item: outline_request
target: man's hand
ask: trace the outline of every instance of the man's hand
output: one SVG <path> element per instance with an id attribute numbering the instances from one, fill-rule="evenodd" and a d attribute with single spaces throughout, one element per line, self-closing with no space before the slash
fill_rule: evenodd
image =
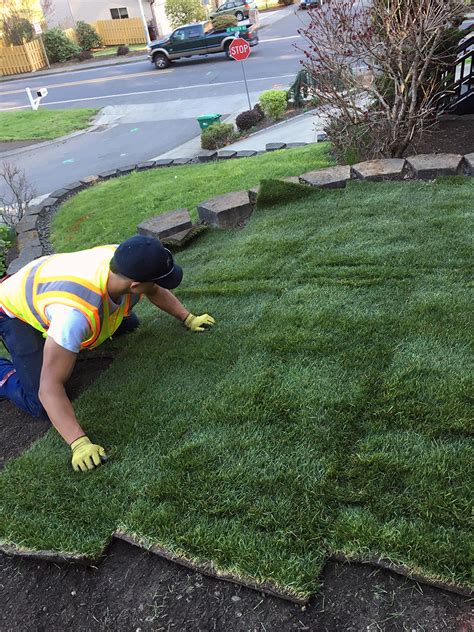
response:
<path id="1" fill-rule="evenodd" d="M 83 471 L 91 470 L 100 465 L 107 460 L 104 448 L 91 442 L 87 436 L 82 436 L 74 441 L 71 445 L 72 455 L 72 466 L 75 471 Z"/>
<path id="2" fill-rule="evenodd" d="M 210 328 L 216 323 L 213 317 L 207 314 L 196 316 L 190 313 L 183 322 L 185 326 L 189 329 L 194 332 L 200 332 Z"/>

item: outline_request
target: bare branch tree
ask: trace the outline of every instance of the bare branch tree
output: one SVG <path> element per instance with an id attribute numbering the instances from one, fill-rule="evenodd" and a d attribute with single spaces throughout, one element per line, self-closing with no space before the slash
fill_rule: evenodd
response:
<path id="1" fill-rule="evenodd" d="M 24 170 L 23 170 L 15 164 L 5 161 L 0 168 L 0 183 L 5 184 L 0 190 L 0 215 L 4 223 L 11 228 L 15 227 L 24 215 L 31 202 L 36 196 L 36 192 L 33 186 L 29 183 Z"/>
<path id="2" fill-rule="evenodd" d="M 314 83 L 313 94 L 326 109 L 328 120 L 327 132 L 330 139 L 341 149 L 349 143 L 362 157 L 369 158 L 384 156 L 401 157 L 429 119 L 433 117 L 441 84 L 441 73 L 453 55 L 441 44 L 450 28 L 463 13 L 463 4 L 458 0 L 372 0 L 372 4 L 365 4 L 358 0 L 338 0 L 324 5 L 311 13 L 310 25 L 300 31 L 308 43 L 303 63 Z"/>
<path id="3" fill-rule="evenodd" d="M 55 5 L 54 0 L 40 0 L 40 2 L 42 9 L 46 22 L 54 15 L 55 11 Z"/>

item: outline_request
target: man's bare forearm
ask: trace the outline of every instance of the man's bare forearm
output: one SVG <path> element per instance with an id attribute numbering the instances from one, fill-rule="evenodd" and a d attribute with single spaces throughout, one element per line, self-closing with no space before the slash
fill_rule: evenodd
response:
<path id="1" fill-rule="evenodd" d="M 69 444 L 85 434 L 77 420 L 71 403 L 62 384 L 45 384 L 40 386 L 39 397 L 42 404 L 51 422 L 56 429 L 65 441 Z"/>
<path id="2" fill-rule="evenodd" d="M 189 312 L 174 294 L 167 289 L 156 286 L 153 292 L 147 295 L 147 297 L 151 302 L 162 310 L 181 321 L 185 320 L 189 313 Z"/>

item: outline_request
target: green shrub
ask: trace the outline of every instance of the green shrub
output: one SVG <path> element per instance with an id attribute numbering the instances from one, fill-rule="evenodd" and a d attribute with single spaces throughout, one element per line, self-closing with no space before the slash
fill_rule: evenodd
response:
<path id="1" fill-rule="evenodd" d="M 227 15 L 218 15 L 212 18 L 211 20 L 214 30 L 223 30 L 232 27 L 237 26 L 237 20 L 236 16 L 231 14 Z"/>
<path id="2" fill-rule="evenodd" d="M 127 55 L 130 51 L 129 47 L 126 45 L 119 45 L 117 48 L 117 56 L 122 56 Z"/>
<path id="3" fill-rule="evenodd" d="M 84 61 L 92 59 L 93 57 L 92 53 L 88 50 L 83 50 L 79 52 L 76 57 L 79 61 Z"/>
<path id="4" fill-rule="evenodd" d="M 4 276 L 6 272 L 6 267 L 5 256 L 7 251 L 10 246 L 10 234 L 11 232 L 9 228 L 3 225 L 0 225 L 0 279 Z"/>
<path id="5" fill-rule="evenodd" d="M 79 46 L 82 50 L 87 51 L 91 50 L 93 48 L 99 48 L 102 44 L 101 39 L 95 28 L 91 25 L 83 21 L 78 21 L 76 27 L 76 34 Z"/>
<path id="6" fill-rule="evenodd" d="M 294 3 L 294 0 L 278 0 L 278 2 L 280 5 L 289 6 Z"/>
<path id="7" fill-rule="evenodd" d="M 213 150 L 221 148 L 229 144 L 235 140 L 237 135 L 232 124 L 215 124 L 202 131 L 201 136 L 201 145 L 203 149 Z"/>
<path id="8" fill-rule="evenodd" d="M 43 32 L 43 40 L 50 63 L 63 62 L 77 56 L 80 51 L 79 47 L 70 40 L 60 28 L 56 27 Z"/>
<path id="9" fill-rule="evenodd" d="M 206 17 L 205 9 L 199 0 L 166 0 L 165 7 L 165 12 L 173 29 L 185 24 L 200 21 L 205 19 Z"/>
<path id="10" fill-rule="evenodd" d="M 253 109 L 253 111 L 257 114 L 258 118 L 259 121 L 264 119 L 265 115 L 260 103 L 257 102 L 254 106 Z"/>
<path id="11" fill-rule="evenodd" d="M 248 110 L 241 113 L 237 116 L 236 121 L 237 128 L 242 131 L 248 130 L 256 126 L 259 121 L 261 120 L 260 113 L 254 109 Z"/>
<path id="12" fill-rule="evenodd" d="M 282 118 L 287 106 L 287 92 L 283 90 L 269 90 L 262 93 L 259 100 L 265 115 L 272 120 L 277 120 Z"/>

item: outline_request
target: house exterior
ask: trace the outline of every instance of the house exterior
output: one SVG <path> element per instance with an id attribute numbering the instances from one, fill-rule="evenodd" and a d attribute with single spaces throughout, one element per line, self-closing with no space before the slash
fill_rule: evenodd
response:
<path id="1" fill-rule="evenodd" d="M 99 2 L 95 0 L 53 0 L 52 8 L 47 18 L 48 27 L 58 26 L 64 29 L 74 28 L 77 21 L 91 23 L 101 20 L 116 20 L 141 17 L 139 0 L 103 0 Z M 155 28 L 157 36 L 169 32 L 171 28 L 165 13 L 165 0 L 141 0 L 146 21 Z"/>

